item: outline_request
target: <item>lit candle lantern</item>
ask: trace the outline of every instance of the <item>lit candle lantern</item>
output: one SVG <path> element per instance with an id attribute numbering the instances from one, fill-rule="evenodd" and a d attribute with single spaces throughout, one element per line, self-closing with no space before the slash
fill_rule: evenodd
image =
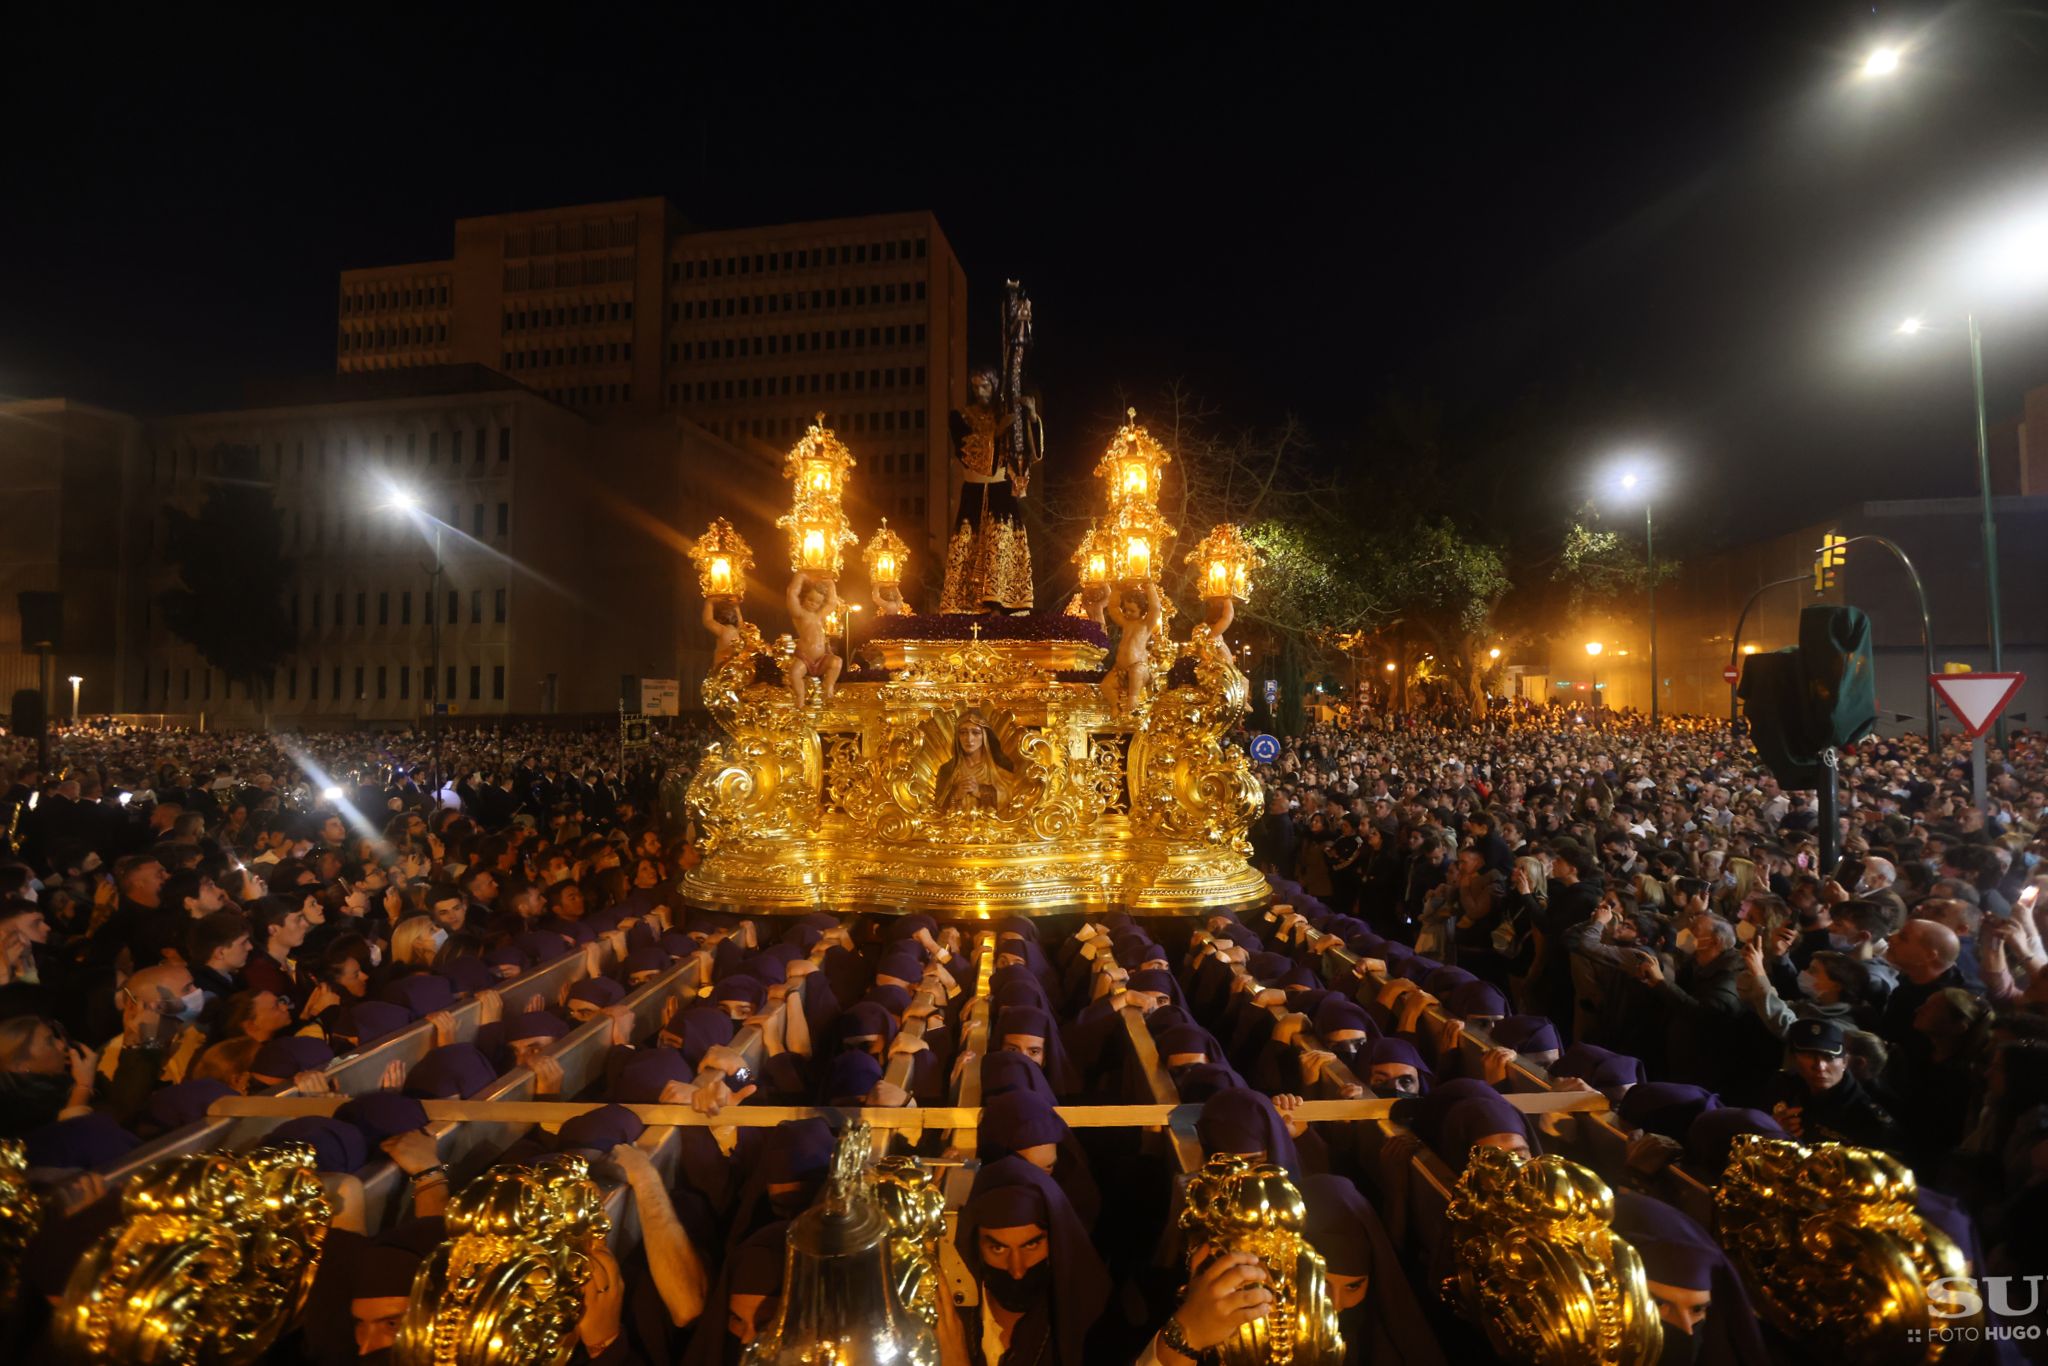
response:
<path id="1" fill-rule="evenodd" d="M 1143 537 L 1132 537 L 1127 541 L 1126 550 L 1125 578 L 1140 579 L 1149 578 L 1151 573 L 1151 549 L 1149 541 Z"/>
<path id="2" fill-rule="evenodd" d="M 1252 573 L 1265 565 L 1265 558 L 1256 546 L 1246 539 L 1237 526 L 1227 523 L 1216 526 L 1187 556 L 1186 563 L 1198 567 L 1201 583 L 1200 593 L 1205 599 L 1232 598 L 1248 602 L 1252 586 Z"/>
<path id="3" fill-rule="evenodd" d="M 803 565 L 806 570 L 822 570 L 828 567 L 826 560 L 827 537 L 823 529 L 816 527 L 808 527 L 803 531 L 802 548 Z"/>
<path id="4" fill-rule="evenodd" d="M 721 518 L 713 521 L 705 533 L 688 552 L 697 565 L 700 590 L 706 598 L 735 598 L 743 595 L 745 578 L 754 564 L 752 550 L 727 521 Z"/>
<path id="5" fill-rule="evenodd" d="M 864 552 L 870 583 L 877 588 L 900 586 L 909 555 L 909 548 L 902 538 L 892 531 L 885 517 L 870 539 Z"/>

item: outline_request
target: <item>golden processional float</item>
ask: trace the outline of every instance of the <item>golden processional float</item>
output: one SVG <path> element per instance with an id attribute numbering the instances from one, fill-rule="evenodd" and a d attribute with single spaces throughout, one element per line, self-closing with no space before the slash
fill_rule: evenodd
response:
<path id="1" fill-rule="evenodd" d="M 739 613 L 752 548 L 721 518 L 691 550 L 717 645 L 702 700 L 726 734 L 698 769 L 689 796 L 704 831 L 702 862 L 683 881 L 685 899 L 704 908 L 791 912 L 867 909 L 989 916 L 1114 909 L 1152 915 L 1191 915 L 1255 905 L 1268 889 L 1249 862 L 1246 835 L 1263 793 L 1244 753 L 1223 741 L 1248 713 L 1250 694 L 1223 633 L 1263 562 L 1235 527 L 1218 527 L 1189 557 L 1208 610 L 1187 641 L 1172 641 L 1158 575 L 1174 532 L 1156 506 L 1161 477 L 1171 456 L 1131 415 L 1096 468 L 1108 487 L 1107 507 L 1076 556 L 1081 589 L 1064 612 L 911 614 L 902 596 L 910 549 L 883 524 L 864 554 L 878 622 L 850 665 L 833 650 L 846 551 L 858 543 L 842 505 L 854 458 L 820 418 L 786 456 L 793 504 L 778 524 L 790 533 L 792 633 L 771 646 Z M 1114 658 L 1104 616 L 1122 627 Z"/>

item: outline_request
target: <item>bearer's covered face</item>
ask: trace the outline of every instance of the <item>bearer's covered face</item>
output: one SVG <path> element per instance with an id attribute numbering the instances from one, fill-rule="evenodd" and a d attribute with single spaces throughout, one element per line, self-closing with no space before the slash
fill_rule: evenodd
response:
<path id="1" fill-rule="evenodd" d="M 1418 1094 L 1420 1085 L 1420 1073 L 1413 1065 L 1397 1063 L 1381 1063 L 1371 1066 L 1368 1084 L 1371 1089 L 1381 1094 L 1396 1093 L 1409 1095 Z"/>
<path id="2" fill-rule="evenodd" d="M 973 722 L 962 726 L 959 733 L 960 747 L 964 753 L 972 754 L 981 751 L 985 738 L 984 728 L 980 725 Z"/>

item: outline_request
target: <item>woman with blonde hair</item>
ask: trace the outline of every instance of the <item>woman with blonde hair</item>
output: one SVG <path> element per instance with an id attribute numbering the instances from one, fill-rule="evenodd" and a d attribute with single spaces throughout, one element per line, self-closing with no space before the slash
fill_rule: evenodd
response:
<path id="1" fill-rule="evenodd" d="M 392 931 L 390 961 L 397 967 L 420 970 L 431 969 L 435 955 L 447 932 L 431 915 L 412 915 L 398 922 Z"/>

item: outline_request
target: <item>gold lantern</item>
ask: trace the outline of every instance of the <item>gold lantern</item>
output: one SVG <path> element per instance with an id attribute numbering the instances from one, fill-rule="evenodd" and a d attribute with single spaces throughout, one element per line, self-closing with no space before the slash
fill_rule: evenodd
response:
<path id="1" fill-rule="evenodd" d="M 857 462 L 846 447 L 824 423 L 824 414 L 820 412 L 802 437 L 786 456 L 784 475 L 793 480 L 798 499 L 827 499 L 836 504 L 843 497 L 846 475 Z"/>
<path id="2" fill-rule="evenodd" d="M 1105 587 L 1110 581 L 1109 558 L 1106 539 L 1091 520 L 1090 527 L 1081 540 L 1072 558 L 1079 572 L 1079 579 L 1084 590 Z"/>
<path id="3" fill-rule="evenodd" d="M 1127 410 L 1129 421 L 1118 430 L 1094 471 L 1108 486 L 1109 515 L 1107 524 L 1091 531 L 1082 548 L 1083 583 L 1090 583 L 1096 559 L 1102 560 L 1101 580 L 1122 583 L 1156 580 L 1174 531 L 1156 508 L 1164 468 L 1171 460 L 1170 454 L 1135 419 L 1135 409 Z"/>
<path id="4" fill-rule="evenodd" d="M 889 528 L 885 517 L 876 532 L 869 540 L 863 554 L 870 582 L 875 588 L 899 586 L 907 567 L 909 548 L 901 538 Z"/>
<path id="5" fill-rule="evenodd" d="M 859 542 L 848 522 L 841 503 L 847 474 L 857 462 L 841 441 L 823 423 L 822 412 L 786 457 L 784 474 L 793 485 L 793 508 L 776 522 L 791 535 L 791 570 L 822 578 L 837 579 L 843 566 L 843 550 Z"/>
<path id="6" fill-rule="evenodd" d="M 1232 598 L 1240 602 L 1248 601 L 1252 586 L 1251 575 L 1265 566 L 1265 558 L 1258 548 L 1247 540 L 1236 525 L 1227 523 L 1216 526 L 1185 558 L 1185 562 L 1196 570 L 1198 595 L 1203 599 Z"/>
<path id="7" fill-rule="evenodd" d="M 1155 507 L 1165 465 L 1171 462 L 1171 455 L 1136 420 L 1135 409 L 1127 409 L 1128 421 L 1117 432 L 1095 470 L 1096 475 L 1107 481 L 1111 509 L 1118 511 L 1133 505 Z"/>
<path id="8" fill-rule="evenodd" d="M 700 590 L 707 599 L 736 599 L 744 596 L 746 579 L 754 564 L 752 550 L 725 518 L 714 520 L 688 553 L 696 564 Z"/>

